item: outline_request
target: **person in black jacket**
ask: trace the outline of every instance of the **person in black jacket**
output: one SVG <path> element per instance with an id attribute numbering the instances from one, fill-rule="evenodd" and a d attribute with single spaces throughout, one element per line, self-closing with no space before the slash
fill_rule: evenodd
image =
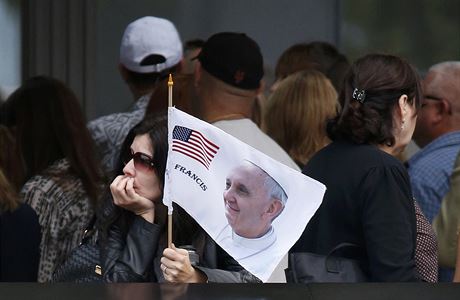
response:
<path id="1" fill-rule="evenodd" d="M 161 282 L 165 281 L 176 282 L 259 282 L 259 279 L 248 272 L 219 247 L 191 217 L 178 206 L 174 206 L 173 221 L 173 241 L 178 247 L 167 248 L 166 229 L 166 208 L 161 202 L 168 150 L 167 135 L 167 118 L 162 115 L 148 116 L 131 130 L 126 139 L 121 150 L 119 173 L 110 186 L 111 196 L 107 206 L 104 210 L 102 218 L 105 222 L 102 227 L 104 246 L 102 246 L 102 270 L 104 280 L 108 282 Z M 183 258 L 170 268 L 160 268 L 160 262 L 164 249 L 175 252 Z M 197 255 L 192 261 L 190 253 L 195 248 Z"/>
<path id="2" fill-rule="evenodd" d="M 327 188 L 322 204 L 309 222 L 300 239 L 289 252 L 311 252 L 325 255 L 341 243 L 346 242 L 356 244 L 361 250 L 356 256 L 370 281 L 385 282 L 417 281 L 414 257 L 416 245 L 416 220 L 414 204 L 409 178 L 404 166 L 393 156 L 403 150 L 410 140 L 415 127 L 417 113 L 421 102 L 421 94 L 420 81 L 417 73 L 407 62 L 398 57 L 390 55 L 370 54 L 357 60 L 352 66 L 339 97 L 339 102 L 345 104 L 340 114 L 328 124 L 328 134 L 333 142 L 315 154 L 303 169 L 303 173 L 325 184 Z M 345 253 L 335 253 L 339 256 L 345 256 Z"/>

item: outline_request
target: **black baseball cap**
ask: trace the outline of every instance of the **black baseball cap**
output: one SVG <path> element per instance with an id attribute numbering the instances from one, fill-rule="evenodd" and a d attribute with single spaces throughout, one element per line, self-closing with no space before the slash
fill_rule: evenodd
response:
<path id="1" fill-rule="evenodd" d="M 203 67 L 208 73 L 230 85 L 243 89 L 251 90 L 259 88 L 261 80 L 264 74 L 263 67 L 263 58 L 259 47 L 255 41 L 243 33 L 227 32 L 222 32 L 213 35 L 206 41 L 200 53 L 197 57 Z"/>

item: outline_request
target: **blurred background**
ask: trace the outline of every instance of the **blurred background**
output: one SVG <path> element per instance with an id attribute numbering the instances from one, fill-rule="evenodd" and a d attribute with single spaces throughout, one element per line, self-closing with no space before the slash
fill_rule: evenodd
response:
<path id="1" fill-rule="evenodd" d="M 276 61 L 281 53 L 295 42 L 326 41 L 334 45 L 352 61 L 358 57 L 370 52 L 382 52 L 400 55 L 412 62 L 422 73 L 432 64 L 446 60 L 460 60 L 460 0 L 321 0 L 291 0 L 287 1 L 271 0 L 128 0 L 0 0 L 0 95 L 2 99 L 21 84 L 22 80 L 34 75 L 43 74 L 54 76 L 69 84 L 80 99 L 88 120 L 102 115 L 125 110 L 133 103 L 131 97 L 117 70 L 120 40 L 126 25 L 139 17 L 149 15 L 170 19 L 176 26 L 183 41 L 197 38 L 206 39 L 213 33 L 221 31 L 234 31 L 245 32 L 260 44 L 265 61 L 267 84 L 271 84 Z"/>

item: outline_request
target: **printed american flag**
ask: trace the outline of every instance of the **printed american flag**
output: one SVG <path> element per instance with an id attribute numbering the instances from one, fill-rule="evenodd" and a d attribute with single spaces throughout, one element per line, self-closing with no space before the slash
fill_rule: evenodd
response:
<path id="1" fill-rule="evenodd" d="M 181 126 L 175 126 L 173 130 L 172 139 L 172 151 L 175 151 L 185 155 L 199 162 L 208 169 L 219 148 L 219 147 L 210 141 L 198 131 L 194 130 Z"/>

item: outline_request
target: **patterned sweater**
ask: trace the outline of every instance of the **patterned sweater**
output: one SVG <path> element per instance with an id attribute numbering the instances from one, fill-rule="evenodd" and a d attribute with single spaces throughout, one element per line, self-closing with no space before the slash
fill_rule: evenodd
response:
<path id="1" fill-rule="evenodd" d="M 101 164 L 106 172 L 110 174 L 115 170 L 120 154 L 119 152 L 123 143 L 131 128 L 133 127 L 143 119 L 150 99 L 150 94 L 147 94 L 138 99 L 130 110 L 130 111 L 103 116 L 88 123 L 88 128 L 94 141 L 95 141 L 101 160 Z"/>
<path id="2" fill-rule="evenodd" d="M 70 165 L 66 159 L 62 159 L 57 161 L 49 167 L 42 173 L 31 178 L 23 187 L 21 193 L 24 201 L 34 209 L 39 217 L 39 222 L 42 228 L 42 235 L 40 247 L 40 259 L 38 277 L 38 282 L 46 282 L 51 280 L 53 272 L 57 265 L 63 261 L 72 249 L 78 245 L 82 238 L 84 230 L 89 222 L 94 213 L 88 196 L 84 188 L 81 180 L 70 172 Z"/>

